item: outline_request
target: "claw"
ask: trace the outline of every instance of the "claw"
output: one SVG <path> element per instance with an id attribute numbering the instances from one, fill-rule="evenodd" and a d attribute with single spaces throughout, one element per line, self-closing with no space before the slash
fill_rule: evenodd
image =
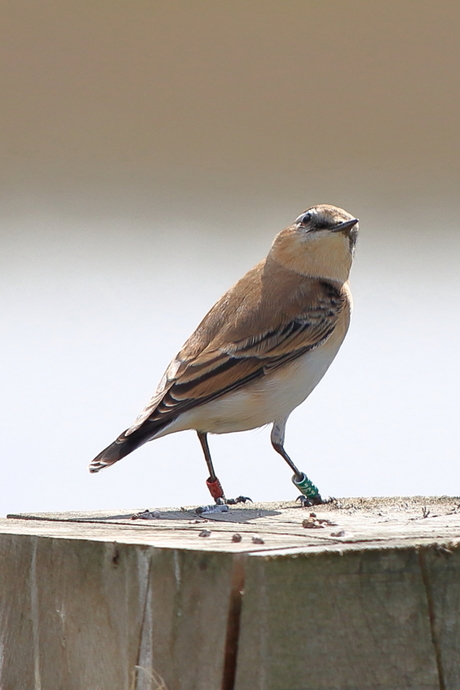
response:
<path id="1" fill-rule="evenodd" d="M 240 503 L 253 502 L 251 498 L 244 496 L 238 496 L 238 497 L 233 499 L 233 498 L 228 499 L 226 498 L 223 499 L 226 505 L 234 505 Z"/>
<path id="2" fill-rule="evenodd" d="M 332 497 L 327 497 L 323 499 L 319 493 L 316 497 L 309 498 L 303 495 L 298 496 L 295 500 L 300 502 L 303 508 L 314 506 L 313 505 L 329 504 L 337 500 Z"/>

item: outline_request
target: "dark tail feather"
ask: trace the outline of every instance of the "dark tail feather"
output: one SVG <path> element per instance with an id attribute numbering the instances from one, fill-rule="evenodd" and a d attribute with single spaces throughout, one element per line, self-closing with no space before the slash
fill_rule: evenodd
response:
<path id="1" fill-rule="evenodd" d="M 132 452 L 145 443 L 153 439 L 158 432 L 170 423 L 172 420 L 165 422 L 151 421 L 147 420 L 139 428 L 127 437 L 124 432 L 111 444 L 95 457 L 89 465 L 88 468 L 91 473 L 95 473 L 106 467 L 110 466 Z"/>
<path id="2" fill-rule="evenodd" d="M 88 468 L 91 473 L 95 473 L 104 468 L 113 464 L 127 455 L 137 448 L 139 444 L 130 443 L 130 437 L 124 437 L 123 434 L 94 458 L 88 467 Z"/>

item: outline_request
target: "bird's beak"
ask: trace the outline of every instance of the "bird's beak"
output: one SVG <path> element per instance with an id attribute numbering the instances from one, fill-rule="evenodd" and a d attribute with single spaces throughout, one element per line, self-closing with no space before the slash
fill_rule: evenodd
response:
<path id="1" fill-rule="evenodd" d="M 346 232 L 352 229 L 359 221 L 359 220 L 355 218 L 348 221 L 345 221 L 334 227 L 332 231 L 335 232 Z"/>

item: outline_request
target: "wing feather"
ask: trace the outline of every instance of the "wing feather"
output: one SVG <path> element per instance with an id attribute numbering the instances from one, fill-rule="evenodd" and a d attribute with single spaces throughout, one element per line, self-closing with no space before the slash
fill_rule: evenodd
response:
<path id="1" fill-rule="evenodd" d="M 245 317 L 225 323 L 218 311 L 223 299 L 228 310 L 230 291 L 209 313 L 169 366 L 155 395 L 130 429 L 124 435 L 130 435 L 146 422 L 172 421 L 181 413 L 233 391 L 314 349 L 325 343 L 334 330 L 341 313 L 348 303 L 347 292 L 328 282 L 319 282 L 306 277 L 292 294 L 288 307 L 284 312 L 277 309 L 267 311 L 267 298 L 255 301 L 255 309 L 239 310 Z M 214 328 L 212 338 L 201 337 L 200 349 L 200 328 L 206 333 L 213 329 L 206 320 L 211 318 L 213 310 L 218 312 L 219 328 Z M 273 329 L 273 317 L 275 313 L 278 323 Z M 268 308 L 274 302 L 268 298 Z M 267 327 L 271 322 L 272 328 Z"/>

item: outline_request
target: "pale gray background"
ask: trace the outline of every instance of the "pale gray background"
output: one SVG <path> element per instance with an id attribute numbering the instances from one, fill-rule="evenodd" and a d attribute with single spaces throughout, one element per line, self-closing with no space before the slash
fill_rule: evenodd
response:
<path id="1" fill-rule="evenodd" d="M 312 397 L 291 416 L 286 449 L 327 495 L 460 494 L 458 458 L 459 357 L 460 69 L 460 4 L 452 2 L 380 1 L 235 0 L 231 2 L 136 0 L 4 0 L 0 2 L 1 123 L 0 213 L 1 403 L 2 439 L 0 482 L 0 514 L 15 511 L 171 506 L 208 502 L 205 465 L 193 431 L 150 443 L 112 468 L 92 477 L 85 468 L 92 457 L 133 421 L 153 391 L 167 363 L 215 300 L 267 251 L 274 235 L 309 205 L 326 202 L 342 206 L 361 219 L 361 236 L 352 277 L 355 309 L 351 331 L 335 363 Z M 216 466 L 228 495 L 244 493 L 258 500 L 295 498 L 289 469 L 271 449 L 267 429 L 210 439 Z"/>

